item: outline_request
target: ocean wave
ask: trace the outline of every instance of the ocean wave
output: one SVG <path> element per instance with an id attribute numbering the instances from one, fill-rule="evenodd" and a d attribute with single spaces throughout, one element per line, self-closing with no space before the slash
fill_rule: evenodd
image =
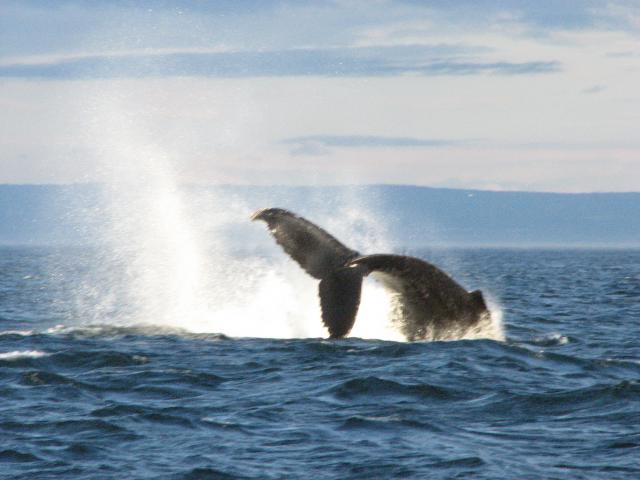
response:
<path id="1" fill-rule="evenodd" d="M 7 330 L 5 331 L 0 331 L 0 337 L 9 336 L 30 336 L 35 334 L 35 330 Z"/>
<path id="2" fill-rule="evenodd" d="M 333 394 L 340 398 L 349 399 L 359 396 L 392 396 L 396 395 L 403 396 L 417 396 L 422 398 L 439 399 L 451 399 L 459 396 L 458 392 L 441 387 L 427 384 L 405 384 L 372 376 L 363 378 L 350 379 L 333 388 Z"/>
<path id="3" fill-rule="evenodd" d="M 352 415 L 345 419 L 341 424 L 339 428 L 342 430 L 363 430 L 395 428 L 400 429 L 415 429 L 421 431 L 426 431 L 434 433 L 441 433 L 442 429 L 438 426 L 434 424 L 410 418 L 404 418 L 402 415 L 372 416 Z"/>
<path id="4" fill-rule="evenodd" d="M 142 365 L 149 363 L 150 359 L 143 355 L 134 354 L 113 350 L 103 350 L 101 351 L 73 349 L 57 353 L 53 356 L 52 361 L 61 366 L 69 368 L 76 367 L 90 367 L 94 368 L 111 367 L 124 367 Z"/>
<path id="5" fill-rule="evenodd" d="M 571 337 L 558 333 L 551 333 L 551 334 L 535 337 L 530 343 L 536 345 L 545 347 L 552 346 L 565 345 L 573 341 Z"/>
<path id="6" fill-rule="evenodd" d="M 596 384 L 586 387 L 561 390 L 556 391 L 520 394 L 512 393 L 507 397 L 486 406 L 485 413 L 491 412 L 501 417 L 532 415 L 560 415 L 564 418 L 578 419 L 584 417 L 588 419 L 598 415 L 607 415 L 611 413 L 610 408 L 611 402 L 624 401 L 636 401 L 640 392 L 640 383 L 632 380 L 625 380 L 620 382 L 604 384 Z"/>
<path id="7" fill-rule="evenodd" d="M 20 383 L 23 385 L 31 387 L 52 386 L 67 386 L 75 389 L 73 395 L 79 395 L 83 392 L 94 392 L 109 391 L 108 386 L 82 381 L 67 375 L 41 370 L 32 370 L 22 373 Z"/>
<path id="8" fill-rule="evenodd" d="M 118 436 L 124 439 L 139 439 L 138 435 L 129 429 L 120 426 L 114 422 L 110 422 L 103 419 L 94 419 L 76 418 L 76 419 L 32 421 L 21 422 L 17 421 L 4 422 L 0 423 L 0 428 L 11 431 L 23 433 L 23 434 L 36 432 L 49 434 L 54 433 L 60 436 L 92 433 L 101 435 Z"/>
<path id="9" fill-rule="evenodd" d="M 225 335 L 217 333 L 197 333 L 181 328 L 163 325 L 151 324 L 117 325 L 107 324 L 89 324 L 85 325 L 58 325 L 47 329 L 44 333 L 52 335 L 65 335 L 77 338 L 120 338 L 130 336 L 148 336 L 152 337 L 161 336 L 172 336 L 209 341 L 215 341 L 229 339 Z"/>
<path id="10" fill-rule="evenodd" d="M 15 351 L 0 353 L 0 360 L 9 361 L 25 359 L 46 357 L 50 355 L 49 353 L 37 350 L 26 350 L 22 351 Z"/>
<path id="11" fill-rule="evenodd" d="M 251 478 L 264 478 L 262 477 L 252 477 L 242 476 L 226 473 L 225 471 L 208 467 L 197 467 L 199 468 L 194 468 L 183 474 L 174 475 L 174 479 L 189 480 L 213 479 L 224 480 L 247 480 Z"/>
<path id="12" fill-rule="evenodd" d="M 27 463 L 40 461 L 41 459 L 30 453 L 24 453 L 16 450 L 10 449 L 6 449 L 4 450 L 0 450 L 0 462 L 21 463 Z"/>

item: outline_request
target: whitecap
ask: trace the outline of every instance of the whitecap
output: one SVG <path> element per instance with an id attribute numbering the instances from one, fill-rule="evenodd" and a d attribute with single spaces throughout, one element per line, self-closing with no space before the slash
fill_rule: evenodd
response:
<path id="1" fill-rule="evenodd" d="M 26 351 L 15 351 L 0 353 L 0 360 L 16 360 L 26 358 L 39 358 L 49 356 L 49 354 L 45 352 L 36 350 L 28 350 Z"/>
<path id="2" fill-rule="evenodd" d="M 570 338 L 567 336 L 560 333 L 551 333 L 546 335 L 535 337 L 532 342 L 537 345 L 546 346 L 565 345 L 570 342 Z"/>
<path id="3" fill-rule="evenodd" d="M 36 333 L 32 330 L 8 330 L 6 331 L 0 331 L 0 336 L 9 336 L 13 335 L 24 336 L 30 336 Z"/>
<path id="4" fill-rule="evenodd" d="M 50 334 L 55 334 L 60 333 L 65 331 L 68 327 L 62 324 L 61 324 L 56 325 L 56 326 L 48 328 L 45 332 L 45 333 Z"/>

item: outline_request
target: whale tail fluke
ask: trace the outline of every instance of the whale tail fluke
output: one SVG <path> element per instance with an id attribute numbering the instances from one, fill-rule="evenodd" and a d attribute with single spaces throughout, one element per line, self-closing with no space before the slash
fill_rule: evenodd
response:
<path id="1" fill-rule="evenodd" d="M 309 275 L 321 280 L 344 266 L 349 260 L 358 256 L 358 252 L 348 248 L 323 229 L 303 218 L 289 211 L 278 208 L 269 208 L 258 211 L 251 216 L 252 221 L 261 220 L 267 223 L 271 234 L 288 255 L 296 261 Z"/>
<path id="2" fill-rule="evenodd" d="M 346 268 L 335 271 L 321 280 L 319 286 L 319 294 L 322 313 L 322 321 L 329 331 L 330 338 L 341 338 L 347 335 L 353 327 L 360 303 L 363 275 L 355 269 Z"/>
<path id="3" fill-rule="evenodd" d="M 452 329 L 465 330 L 475 325 L 489 313 L 482 293 L 478 290 L 469 292 L 438 267 L 419 258 L 401 255 L 381 254 L 362 256 L 347 247 L 321 228 L 296 214 L 280 208 L 271 208 L 257 211 L 251 219 L 265 221 L 276 241 L 308 274 L 320 280 L 319 293 L 323 323 L 328 328 L 331 338 L 345 337 L 353 327 L 360 303 L 363 277 L 372 274 L 388 289 L 394 293 L 394 313 L 398 315 L 402 331 L 409 340 L 450 338 Z"/>
<path id="4" fill-rule="evenodd" d="M 257 211 L 250 219 L 266 221 L 272 235 L 285 252 L 292 258 L 310 275 L 320 280 L 319 293 L 323 324 L 329 329 L 330 338 L 340 338 L 346 336 L 354 324 L 360 301 L 363 275 L 359 269 L 343 267 L 351 260 L 360 254 L 344 245 L 320 227 L 289 211 L 278 208 L 269 208 Z"/>

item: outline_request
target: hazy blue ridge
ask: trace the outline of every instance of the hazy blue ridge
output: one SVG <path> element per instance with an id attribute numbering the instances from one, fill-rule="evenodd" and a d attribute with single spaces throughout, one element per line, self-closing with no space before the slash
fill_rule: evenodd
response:
<path id="1" fill-rule="evenodd" d="M 225 202 L 244 205 L 247 211 L 270 206 L 281 206 L 311 217 L 318 211 L 337 210 L 349 205 L 373 214 L 385 223 L 390 237 L 397 245 L 409 247 L 438 245 L 457 246 L 591 246 L 640 247 L 640 193 L 603 193 L 569 194 L 522 192 L 503 192 L 388 185 L 350 187 L 246 186 L 184 187 L 185 199 L 198 195 L 205 199 L 210 195 L 212 207 L 224 209 Z M 108 223 L 109 202 L 114 194 L 97 185 L 52 186 L 48 185 L 0 185 L 0 244 L 92 244 L 101 242 L 101 233 Z"/>

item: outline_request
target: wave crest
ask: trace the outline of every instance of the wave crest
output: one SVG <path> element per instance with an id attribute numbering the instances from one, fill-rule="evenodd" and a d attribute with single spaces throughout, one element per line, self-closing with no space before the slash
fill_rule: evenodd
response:
<path id="1" fill-rule="evenodd" d="M 17 351 L 6 352 L 0 353 L 0 360 L 10 361 L 23 359 L 30 358 L 38 358 L 45 357 L 50 355 L 49 353 L 37 350 L 24 350 L 20 351 L 16 350 Z"/>

